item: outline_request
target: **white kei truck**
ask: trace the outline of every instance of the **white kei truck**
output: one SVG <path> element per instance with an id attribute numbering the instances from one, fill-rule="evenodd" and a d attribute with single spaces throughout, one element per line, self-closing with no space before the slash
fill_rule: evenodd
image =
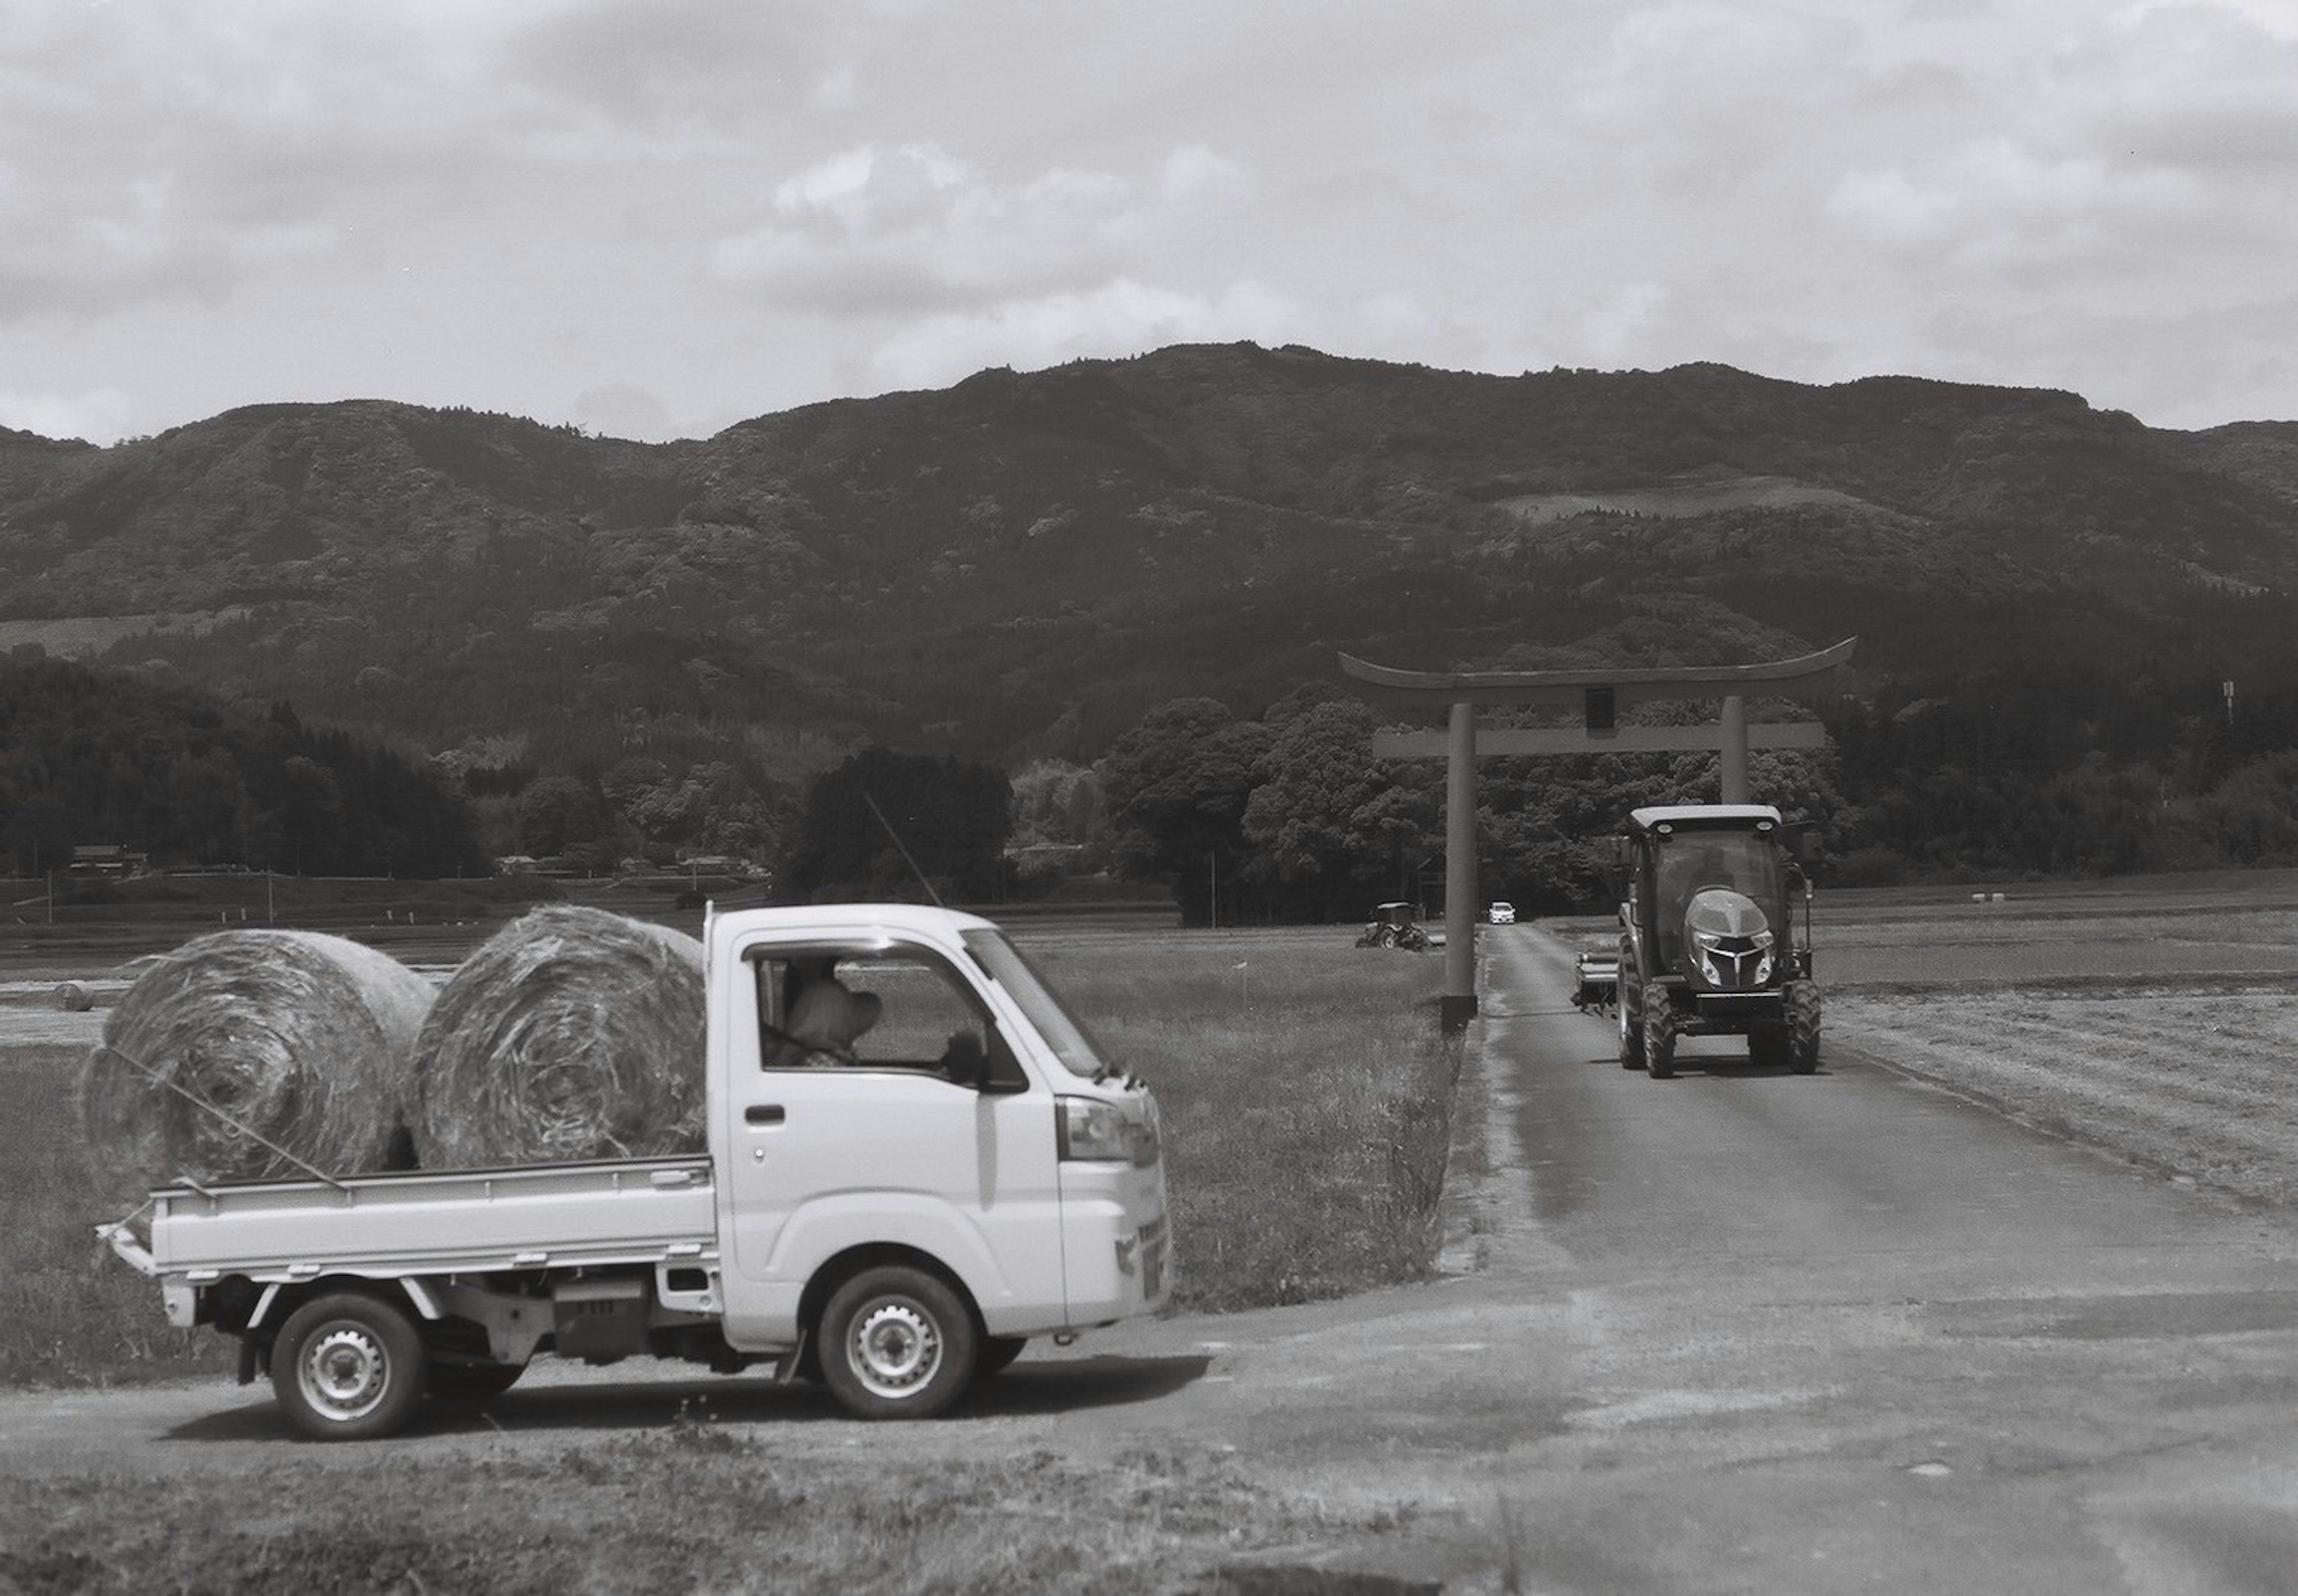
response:
<path id="1" fill-rule="evenodd" d="M 1071 1337 L 1163 1306 L 1172 1282 L 1158 1108 L 1145 1085 L 1117 1068 L 996 925 L 959 912 L 904 905 L 844 905 L 711 913 L 706 921 L 707 1151 L 699 1154 L 203 1185 L 184 1180 L 153 1193 L 142 1236 L 132 1220 L 98 1228 L 117 1254 L 160 1283 L 171 1325 L 206 1325 L 241 1339 L 240 1383 L 267 1371 L 284 1414 L 310 1436 L 349 1440 L 393 1435 L 426 1402 L 481 1401 L 507 1390 L 540 1352 L 599 1364 L 641 1354 L 697 1361 L 725 1374 L 767 1363 L 777 1379 L 820 1379 L 849 1413 L 869 1418 L 931 1417 L 1011 1361 L 1031 1336 Z M 879 1017 L 859 1038 L 821 1044 L 789 1030 L 798 989 L 831 973 Z"/>

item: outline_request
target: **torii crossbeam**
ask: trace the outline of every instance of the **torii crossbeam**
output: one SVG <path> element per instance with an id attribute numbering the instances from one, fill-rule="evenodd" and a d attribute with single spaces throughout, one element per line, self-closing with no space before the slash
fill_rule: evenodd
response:
<path id="1" fill-rule="evenodd" d="M 1339 666 L 1362 693 L 1380 702 L 1424 710 L 1446 708 L 1448 731 L 1376 732 L 1372 752 L 1378 757 L 1447 757 L 1446 963 L 1441 1004 L 1447 1029 L 1464 1027 L 1476 1012 L 1473 942 L 1477 895 L 1475 760 L 1480 756 L 1541 756 L 1668 751 L 1719 751 L 1722 802 L 1747 803 L 1748 749 L 1823 747 L 1824 731 L 1815 723 L 1747 723 L 1745 705 L 1748 696 L 1801 698 L 1814 694 L 1851 658 L 1857 639 L 1850 638 L 1815 653 L 1769 664 L 1683 668 L 1425 673 L 1378 666 L 1343 653 Z M 1721 718 L 1715 724 L 1688 727 L 1618 726 L 1613 718 L 1618 708 L 1651 701 L 1721 699 Z M 1477 731 L 1474 715 L 1478 705 L 1569 706 L 1577 702 L 1583 711 L 1581 726 Z"/>

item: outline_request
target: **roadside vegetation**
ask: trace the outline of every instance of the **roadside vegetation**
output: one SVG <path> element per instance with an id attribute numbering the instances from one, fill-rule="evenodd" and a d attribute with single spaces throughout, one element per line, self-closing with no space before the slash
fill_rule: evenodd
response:
<path id="1" fill-rule="evenodd" d="M 1039 938 L 1031 951 L 1122 1065 L 1153 1083 L 1163 1109 L 1175 1245 L 1176 1311 L 1223 1311 L 1327 1298 L 1425 1276 L 1430 1266 L 1449 1138 L 1456 1054 L 1439 1040 L 1432 1001 L 1440 969 L 1434 959 L 1352 948 L 1345 930 L 1101 934 Z M 229 1369 L 236 1346 L 208 1330 L 172 1331 L 161 1319 L 157 1291 L 95 1241 L 92 1226 L 112 1216 L 95 1195 L 73 1098 L 84 1046 L 47 1044 L 0 1046 L 0 1119 L 16 1130 L 0 1147 L 0 1265 L 21 1289 L 0 1325 L 0 1385 L 99 1385 Z"/>
<path id="2" fill-rule="evenodd" d="M 0 1526 L 21 1526 L 0 1537 L 0 1589 L 109 1596 L 158 1591 L 254 1596 L 274 1593 L 489 1592 L 495 1596 L 600 1596 L 633 1591 L 907 1592 L 1122 1593 L 1211 1590 L 1224 1567 L 1250 1568 L 1265 1549 L 1396 1534 L 1412 1522 L 1399 1509 L 1334 1507 L 1280 1493 L 1233 1462 L 1153 1449 L 1086 1461 L 1040 1450 L 989 1460 L 927 1459 L 881 1447 L 842 1458 L 814 1452 L 798 1468 L 764 1435 L 687 1422 L 543 1458 L 485 1456 L 390 1462 L 355 1471 L 291 1467 L 176 1477 L 123 1514 L 119 1483 L 95 1479 L 0 1479 Z"/>

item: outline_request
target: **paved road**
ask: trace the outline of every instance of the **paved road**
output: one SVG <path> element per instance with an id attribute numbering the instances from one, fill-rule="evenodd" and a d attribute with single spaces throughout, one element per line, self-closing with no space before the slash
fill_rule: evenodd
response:
<path id="1" fill-rule="evenodd" d="M 557 1450 L 589 1434 L 662 1424 L 682 1396 L 703 1393 L 721 1423 L 773 1425 L 779 1451 L 889 1445 L 905 1458 L 1050 1446 L 1088 1456 L 1148 1442 L 1237 1455 L 1277 1486 L 1350 1501 L 1426 1504 L 1418 1541 L 1351 1555 L 1488 1590 L 1511 1542 L 1530 1590 L 2275 1592 L 2298 1590 L 2298 1241 L 2286 1215 L 2245 1211 L 2031 1133 L 1908 1080 L 1832 1038 L 1814 1077 L 1754 1071 L 1729 1042 L 1688 1042 L 1679 1079 L 1659 1083 L 1616 1066 L 1609 1029 L 1569 1009 L 1566 950 L 1532 926 L 1489 935 L 1476 1071 L 1487 1170 L 1461 1169 L 1458 1255 L 1478 1266 L 1436 1285 L 1327 1305 L 1139 1326 L 1026 1358 L 963 1418 L 901 1434 L 839 1420 L 817 1395 L 743 1383 L 574 1372 L 538 1377 L 488 1413 L 370 1448 L 293 1448 L 294 1460 L 351 1468 L 470 1448 Z M 0 1398 L 0 1469 L 162 1471 L 277 1465 L 288 1443 L 260 1393 L 206 1385 L 153 1393 Z"/>

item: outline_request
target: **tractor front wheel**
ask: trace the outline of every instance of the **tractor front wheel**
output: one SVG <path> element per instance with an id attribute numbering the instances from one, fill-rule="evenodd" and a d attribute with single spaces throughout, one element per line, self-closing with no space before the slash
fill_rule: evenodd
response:
<path id="1" fill-rule="evenodd" d="M 1822 1013 L 1820 992 L 1815 983 L 1806 980 L 1790 981 L 1784 990 L 1788 1012 L 1788 1063 L 1795 1074 L 1814 1073 L 1819 1064 Z"/>
<path id="2" fill-rule="evenodd" d="M 1641 1020 L 1642 1046 L 1647 1073 L 1654 1079 L 1671 1079 L 1674 1074 L 1674 1055 L 1677 1040 L 1676 1017 L 1666 988 L 1655 986 L 1648 988 Z"/>
<path id="3" fill-rule="evenodd" d="M 1644 1066 L 1643 1039 L 1640 1010 L 1643 988 L 1640 973 L 1635 964 L 1632 939 L 1622 938 L 1614 997 L 1618 1032 L 1618 1056 L 1622 1068 L 1637 1071 Z"/>

